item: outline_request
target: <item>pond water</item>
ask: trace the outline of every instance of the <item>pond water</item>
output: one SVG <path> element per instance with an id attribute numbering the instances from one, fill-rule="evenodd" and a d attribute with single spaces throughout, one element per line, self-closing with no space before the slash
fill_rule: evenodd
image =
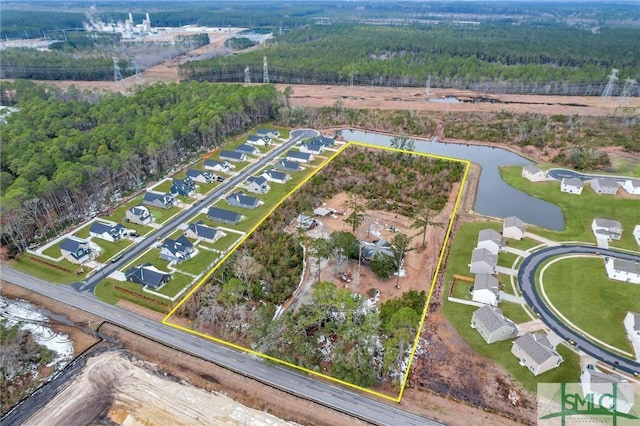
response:
<path id="1" fill-rule="evenodd" d="M 500 176 L 499 165 L 528 165 L 533 163 L 518 155 L 503 149 L 484 146 L 447 143 L 415 139 L 415 151 L 468 160 L 479 164 L 482 168 L 474 210 L 480 214 L 502 218 L 510 216 L 517 216 L 525 222 L 554 230 L 564 230 L 564 221 L 562 213 L 559 207 L 550 203 L 530 196 L 506 184 Z M 358 131 L 344 130 L 341 135 L 348 140 L 367 143 L 382 146 L 390 146 L 390 136 L 373 133 Z"/>

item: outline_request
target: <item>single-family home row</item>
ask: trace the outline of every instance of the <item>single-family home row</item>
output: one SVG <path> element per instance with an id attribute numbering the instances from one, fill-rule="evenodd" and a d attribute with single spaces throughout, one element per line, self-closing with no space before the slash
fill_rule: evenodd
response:
<path id="1" fill-rule="evenodd" d="M 604 194 L 615 195 L 618 190 L 618 184 L 616 180 L 608 178 L 597 178 L 592 180 L 591 181 L 591 187 L 594 192 L 598 194 Z"/>
<path id="2" fill-rule="evenodd" d="M 282 184 L 288 182 L 291 178 L 291 176 L 285 173 L 275 170 L 271 169 L 264 172 L 262 175 L 267 181 L 275 183 L 280 183 Z"/>
<path id="3" fill-rule="evenodd" d="M 558 366 L 563 362 L 563 358 L 558 354 L 546 335 L 537 333 L 526 333 L 513 341 L 511 351 L 519 360 L 520 365 L 528 368 L 536 376 L 552 369 Z"/>
<path id="4" fill-rule="evenodd" d="M 152 222 L 153 218 L 149 210 L 146 206 L 142 205 L 137 205 L 128 209 L 125 214 L 125 222 L 128 222 L 141 225 L 146 225 Z"/>
<path id="5" fill-rule="evenodd" d="M 211 227 L 207 225 L 202 221 L 199 221 L 194 223 L 189 224 L 187 229 L 184 234 L 186 237 L 194 239 L 199 239 L 205 242 L 210 243 L 214 243 L 228 234 L 219 229 Z"/>
<path id="6" fill-rule="evenodd" d="M 170 190 L 170 194 L 173 196 L 178 196 L 193 197 L 196 192 L 196 185 L 194 181 L 188 176 L 183 179 L 174 178 Z"/>
<path id="7" fill-rule="evenodd" d="M 482 273 L 475 276 L 472 292 L 472 299 L 473 301 L 493 306 L 497 306 L 500 300 L 499 299 L 500 286 L 497 278 L 492 275 L 486 273 Z"/>
<path id="8" fill-rule="evenodd" d="M 82 264 L 91 259 L 94 253 L 91 249 L 88 241 L 73 237 L 67 237 L 61 241 L 60 246 L 59 244 L 61 255 L 68 261 L 75 264 Z"/>
<path id="9" fill-rule="evenodd" d="M 185 236 L 181 236 L 176 239 L 166 238 L 160 248 L 160 258 L 173 263 L 180 263 L 191 258 L 195 250 L 193 245 Z"/>
<path id="10" fill-rule="evenodd" d="M 586 401 L 591 398 L 591 400 L 600 404 L 607 404 L 603 408 L 614 411 L 618 413 L 629 413 L 635 402 L 635 397 L 634 386 L 629 381 L 618 375 L 614 374 L 606 374 L 600 371 L 592 364 L 588 364 L 581 373 L 580 378 L 580 385 L 583 397 Z"/>
<path id="11" fill-rule="evenodd" d="M 547 177 L 547 173 L 534 165 L 529 165 L 522 168 L 522 176 L 532 182 L 539 182 L 546 181 Z"/>
<path id="12" fill-rule="evenodd" d="M 270 189 L 267 180 L 264 176 L 260 176 L 256 177 L 252 176 L 247 178 L 246 185 L 247 191 L 252 193 L 259 194 L 263 194 L 267 193 Z"/>
<path id="13" fill-rule="evenodd" d="M 498 255 L 493 254 L 485 248 L 477 248 L 472 251 L 471 263 L 469 265 L 471 273 L 478 274 L 493 274 L 496 272 L 496 268 L 498 257 Z"/>
<path id="14" fill-rule="evenodd" d="M 500 309 L 489 306 L 483 306 L 472 313 L 471 327 L 477 330 L 486 342 L 488 344 L 500 341 L 514 339 L 517 335 L 518 331 L 515 323 L 505 317 Z"/>
<path id="15" fill-rule="evenodd" d="M 162 271 L 158 269 L 150 263 L 145 263 L 133 267 L 124 272 L 126 280 L 157 290 L 165 284 L 171 279 L 171 274 L 168 272 Z"/>
<path id="16" fill-rule="evenodd" d="M 563 178 L 561 182 L 561 192 L 579 195 L 582 193 L 584 187 L 584 183 L 581 179 L 574 177 L 572 178 Z"/>
<path id="17" fill-rule="evenodd" d="M 226 196 L 227 203 L 231 206 L 249 209 L 253 209 L 257 208 L 260 204 L 260 200 L 258 198 L 252 197 L 246 195 L 241 191 L 237 191 Z"/>
<path id="18" fill-rule="evenodd" d="M 629 311 L 625 316 L 623 323 L 625 331 L 627 338 L 632 344 L 636 350 L 636 355 L 640 358 L 640 351 L 637 349 L 640 349 L 640 313 L 632 312 Z"/>
<path id="19" fill-rule="evenodd" d="M 289 161 L 292 161 L 302 163 L 308 163 L 312 162 L 314 158 L 312 154 L 310 153 L 299 151 L 293 150 L 289 150 L 285 155 L 285 159 Z"/>
<path id="20" fill-rule="evenodd" d="M 176 198 L 170 194 L 163 194 L 152 192 L 145 192 L 145 194 L 143 197 L 143 204 L 147 206 L 165 209 L 169 209 L 177 204 Z"/>
<path id="21" fill-rule="evenodd" d="M 615 240 L 620 240 L 623 232 L 623 228 L 620 222 L 615 220 L 603 218 L 595 218 L 592 222 L 591 227 L 596 239 Z"/>
<path id="22" fill-rule="evenodd" d="M 89 235 L 94 238 L 99 238 L 111 242 L 115 242 L 127 236 L 127 231 L 125 227 L 118 223 L 113 224 L 109 224 L 99 221 L 95 221 L 91 226 L 89 231 Z"/>
<path id="23" fill-rule="evenodd" d="M 614 257 L 606 257 L 605 262 L 605 266 L 607 274 L 610 279 L 621 281 L 634 284 L 640 284 L 640 263 Z"/>
<path id="24" fill-rule="evenodd" d="M 241 214 L 216 207 L 210 207 L 207 212 L 207 217 L 212 220 L 215 221 L 230 225 L 236 225 L 240 222 L 242 218 Z"/>
<path id="25" fill-rule="evenodd" d="M 236 166 L 226 161 L 212 159 L 208 159 L 204 161 L 203 165 L 205 169 L 223 173 L 230 173 Z"/>
<path id="26" fill-rule="evenodd" d="M 277 129 L 269 128 L 259 128 L 256 130 L 256 134 L 258 137 L 271 139 L 278 138 L 280 137 L 280 133 Z"/>
<path id="27" fill-rule="evenodd" d="M 515 216 L 511 216 L 504 219 L 502 236 L 505 238 L 520 240 L 525 237 L 525 225 L 522 220 Z"/>

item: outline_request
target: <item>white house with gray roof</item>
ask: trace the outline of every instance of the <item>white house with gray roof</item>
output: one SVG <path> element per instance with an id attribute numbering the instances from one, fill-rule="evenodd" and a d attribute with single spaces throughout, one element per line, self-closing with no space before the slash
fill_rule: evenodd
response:
<path id="1" fill-rule="evenodd" d="M 208 159 L 204 161 L 203 165 L 205 169 L 225 173 L 229 173 L 236 166 L 226 161 L 217 160 L 213 159 Z"/>
<path id="2" fill-rule="evenodd" d="M 211 227 L 207 225 L 202 221 L 197 221 L 199 222 L 189 224 L 187 229 L 184 234 L 187 238 L 198 239 L 210 243 L 214 243 L 225 236 L 226 236 L 226 233 L 219 229 Z"/>
<path id="3" fill-rule="evenodd" d="M 575 178 L 564 178 L 562 179 L 560 188 L 562 192 L 579 195 L 583 192 L 584 184 L 582 180 L 574 177 Z"/>
<path id="4" fill-rule="evenodd" d="M 472 253 L 471 262 L 469 265 L 471 273 L 478 274 L 491 274 L 495 273 L 496 269 L 497 262 L 498 256 L 493 254 L 488 250 L 484 248 L 475 248 Z"/>
<path id="5" fill-rule="evenodd" d="M 503 237 L 508 238 L 519 240 L 523 239 L 525 236 L 525 226 L 522 220 L 515 216 L 511 216 L 504 219 L 503 226 Z"/>
<path id="6" fill-rule="evenodd" d="M 153 218 L 150 213 L 149 209 L 145 206 L 141 205 L 137 205 L 130 208 L 126 211 L 125 216 L 125 221 L 141 225 L 146 225 L 152 222 Z"/>
<path id="7" fill-rule="evenodd" d="M 122 225 L 118 223 L 112 224 L 108 224 L 103 222 L 95 221 L 90 228 L 89 235 L 94 238 L 99 238 L 111 242 L 115 242 L 125 237 L 125 233 L 126 229 Z"/>
<path id="8" fill-rule="evenodd" d="M 546 180 L 547 176 L 546 172 L 540 169 L 534 165 L 531 165 L 523 167 L 522 172 L 522 177 L 526 178 L 532 182 L 541 182 Z"/>
<path id="9" fill-rule="evenodd" d="M 491 253 L 497 255 L 502 247 L 502 238 L 501 234 L 496 231 L 492 229 L 484 229 L 479 232 L 477 244 L 476 248 L 483 248 L 487 249 Z"/>
<path id="10" fill-rule="evenodd" d="M 554 347 L 545 335 L 539 334 L 526 333 L 513 341 L 511 350 L 512 354 L 518 358 L 521 366 L 525 366 L 536 376 L 552 369 L 558 366 L 563 362 L 563 358 L 556 352 Z"/>
<path id="11" fill-rule="evenodd" d="M 633 233 L 632 233 L 635 240 L 638 245 L 640 246 L 640 225 L 636 225 L 634 228 Z"/>
<path id="12" fill-rule="evenodd" d="M 616 195 L 618 188 L 618 184 L 616 180 L 607 178 L 596 178 L 591 181 L 591 187 L 595 193 L 600 194 L 605 194 Z"/>
<path id="13" fill-rule="evenodd" d="M 623 323 L 628 340 L 631 342 L 635 350 L 637 356 L 640 360 L 640 313 L 632 312 L 628 311 L 624 319 Z"/>
<path id="14" fill-rule="evenodd" d="M 261 176 L 265 178 L 267 181 L 277 183 L 281 183 L 281 184 L 285 183 L 291 179 L 291 176 L 285 173 L 281 172 L 272 169 L 264 172 Z"/>
<path id="15" fill-rule="evenodd" d="M 497 308 L 488 306 L 484 306 L 475 311 L 472 316 L 471 323 L 471 327 L 475 329 L 483 338 L 488 344 L 500 341 L 512 339 L 517 336 L 517 328 L 515 323 L 504 317 L 501 310 Z"/>
<path id="16" fill-rule="evenodd" d="M 622 186 L 622 187 L 628 194 L 635 195 L 640 195 L 640 179 L 627 179 Z"/>
<path id="17" fill-rule="evenodd" d="M 472 301 L 478 302 L 493 306 L 497 306 L 499 302 L 499 282 L 493 275 L 487 274 L 476 274 L 474 281 L 474 285 L 472 291 Z"/>
<path id="18" fill-rule="evenodd" d="M 88 241 L 72 237 L 66 237 L 59 245 L 62 256 L 71 263 L 77 264 L 81 264 L 91 259 L 92 257 L 92 252 Z"/>
<path id="19" fill-rule="evenodd" d="M 596 369 L 594 365 L 588 364 L 581 373 L 580 380 L 582 393 L 584 398 L 590 395 L 593 395 L 593 401 L 602 401 L 611 405 L 603 407 L 614 410 L 619 413 L 629 413 L 635 402 L 635 397 L 633 385 L 619 375 L 606 374 Z M 615 394 L 615 400 L 612 398 Z"/>
<path id="20" fill-rule="evenodd" d="M 247 160 L 246 154 L 243 152 L 233 151 L 223 150 L 220 154 L 220 159 L 223 160 L 233 162 L 243 162 Z M 205 166 L 206 168 L 206 163 Z"/>
<path id="21" fill-rule="evenodd" d="M 640 263 L 614 257 L 607 257 L 605 265 L 608 277 L 611 279 L 636 284 L 640 284 Z"/>
<path id="22" fill-rule="evenodd" d="M 595 218 L 592 222 L 592 230 L 594 234 L 597 239 L 616 240 L 620 240 L 623 230 L 621 223 L 619 221 L 603 218 Z"/>
<path id="23" fill-rule="evenodd" d="M 247 191 L 252 193 L 259 194 L 263 194 L 267 193 L 270 189 L 266 178 L 262 176 L 254 177 L 256 176 L 251 176 L 247 178 L 246 185 Z"/>

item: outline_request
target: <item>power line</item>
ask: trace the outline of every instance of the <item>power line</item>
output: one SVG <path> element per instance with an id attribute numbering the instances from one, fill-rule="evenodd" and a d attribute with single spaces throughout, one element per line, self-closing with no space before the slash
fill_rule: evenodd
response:
<path id="1" fill-rule="evenodd" d="M 267 57 L 265 55 L 263 58 L 263 83 L 268 84 L 269 82 L 269 78 L 267 61 Z"/>
<path id="2" fill-rule="evenodd" d="M 608 82 L 604 90 L 601 95 L 603 99 L 608 99 L 612 94 L 615 83 L 618 79 L 617 75 L 618 71 L 618 69 L 613 68 L 611 73 L 608 77 Z"/>

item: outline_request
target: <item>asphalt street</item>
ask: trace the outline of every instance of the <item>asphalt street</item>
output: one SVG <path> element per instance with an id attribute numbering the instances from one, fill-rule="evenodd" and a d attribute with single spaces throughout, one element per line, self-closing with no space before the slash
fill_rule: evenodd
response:
<path id="1" fill-rule="evenodd" d="M 565 178 L 577 178 L 583 181 L 588 181 L 599 178 L 606 178 L 613 179 L 622 184 L 624 184 L 627 179 L 631 179 L 631 177 L 619 176 L 613 176 L 593 174 L 585 174 L 571 170 L 567 169 L 559 168 L 552 168 L 547 171 L 547 176 L 560 181 Z"/>
<path id="2" fill-rule="evenodd" d="M 554 315 L 542 300 L 535 287 L 535 274 L 541 264 L 552 257 L 560 255 L 583 254 L 598 254 L 602 256 L 610 256 L 640 262 L 640 256 L 618 251 L 591 246 L 573 245 L 563 245 L 546 248 L 535 252 L 525 258 L 519 268 L 518 279 L 524 297 L 527 303 L 540 317 L 547 326 L 566 341 L 574 340 L 576 346 L 584 352 L 605 363 L 630 374 L 640 374 L 640 363 L 628 359 L 599 347 L 571 329 L 559 320 Z M 623 323 L 610 325 L 614 327 L 623 327 Z M 597 313 L 593 311 L 594 321 L 597 321 Z"/>
<path id="3" fill-rule="evenodd" d="M 266 154 L 258 159 L 234 176 L 227 180 L 199 202 L 184 210 L 179 213 L 163 225 L 161 229 L 148 235 L 125 252 L 122 258 L 113 263 L 107 263 L 92 276 L 85 281 L 72 284 L 72 288 L 79 291 L 93 293 L 96 286 L 102 279 L 139 256 L 152 245 L 172 233 L 179 225 L 188 221 L 197 215 L 203 207 L 213 202 L 238 184 L 242 183 L 251 175 L 262 168 L 269 162 L 290 148 L 300 140 L 316 136 L 319 132 L 310 129 L 292 130 L 289 140 L 277 146 Z"/>

